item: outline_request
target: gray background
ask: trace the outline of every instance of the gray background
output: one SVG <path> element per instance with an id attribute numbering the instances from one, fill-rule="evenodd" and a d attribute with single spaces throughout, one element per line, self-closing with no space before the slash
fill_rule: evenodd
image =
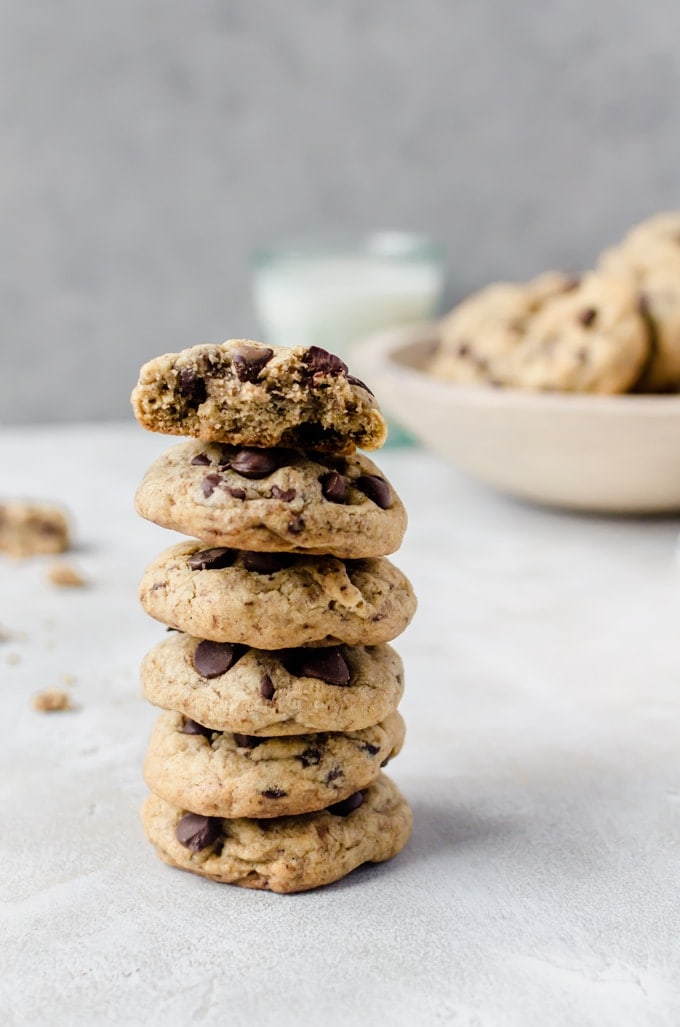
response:
<path id="1" fill-rule="evenodd" d="M 449 299 L 496 277 L 519 277 L 555 264 L 578 269 L 641 215 L 680 205 L 680 3 L 579 0 L 347 0 L 341 3 L 295 0 L 0 0 L 0 308 L 1 328 L 0 421 L 40 421 L 127 417 L 129 392 L 141 361 L 166 350 L 258 331 L 250 303 L 246 256 L 258 242 L 336 227 L 410 227 L 437 235 L 448 249 Z"/>

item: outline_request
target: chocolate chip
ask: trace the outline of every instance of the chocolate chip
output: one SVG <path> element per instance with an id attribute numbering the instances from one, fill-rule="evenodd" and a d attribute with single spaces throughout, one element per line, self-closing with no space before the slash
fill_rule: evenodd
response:
<path id="1" fill-rule="evenodd" d="M 319 479 L 321 486 L 323 495 L 328 501 L 339 504 L 344 504 L 347 500 L 347 481 L 345 477 L 335 470 L 331 470 Z"/>
<path id="2" fill-rule="evenodd" d="M 222 643 L 209 640 L 203 640 L 197 645 L 193 657 L 193 666 L 202 677 L 210 679 L 223 675 L 241 658 L 245 651 L 246 647 L 228 643 Z"/>
<path id="3" fill-rule="evenodd" d="M 279 500 L 283 502 L 291 502 L 296 496 L 296 490 L 292 488 L 290 489 L 284 490 L 275 485 L 271 488 L 271 497 Z"/>
<path id="4" fill-rule="evenodd" d="M 303 532 L 305 528 L 305 520 L 299 515 L 294 518 L 288 523 L 287 530 L 291 535 L 297 535 Z"/>
<path id="5" fill-rule="evenodd" d="M 390 487 L 384 479 L 376 475 L 363 475 L 354 480 L 356 487 L 378 506 L 382 509 L 388 509 L 391 505 L 392 500 L 391 496 Z"/>
<path id="6" fill-rule="evenodd" d="M 244 554 L 243 563 L 246 570 L 261 574 L 272 574 L 289 566 L 291 562 L 290 554 L 284 553 L 248 552 Z"/>
<path id="7" fill-rule="evenodd" d="M 260 694 L 263 699 L 270 702 L 273 699 L 275 692 L 274 684 L 268 674 L 264 674 L 261 679 L 260 686 Z"/>
<path id="8" fill-rule="evenodd" d="M 233 498 L 239 500 L 245 500 L 246 494 L 245 490 L 241 488 L 228 486 L 224 485 L 223 488 L 224 492 L 225 492 Z"/>
<path id="9" fill-rule="evenodd" d="M 359 387 L 363 389 L 373 396 L 374 394 L 372 391 L 364 382 L 354 375 L 348 374 L 347 377 L 347 381 L 351 384 Z"/>
<path id="10" fill-rule="evenodd" d="M 221 547 L 215 547 L 192 554 L 189 558 L 188 563 L 189 567 L 194 570 L 219 569 L 229 567 L 234 563 L 236 556 L 236 552 L 232 549 Z"/>
<path id="11" fill-rule="evenodd" d="M 360 807 L 364 801 L 364 797 L 363 792 L 359 791 L 354 793 L 345 799 L 328 807 L 328 812 L 338 816 L 344 817 Z"/>
<path id="12" fill-rule="evenodd" d="M 245 734 L 234 733 L 233 737 L 238 747 L 252 749 L 263 743 L 264 739 L 254 736 Z"/>
<path id="13" fill-rule="evenodd" d="M 237 348 L 232 355 L 232 362 L 236 375 L 241 382 L 256 382 L 260 373 L 273 356 L 273 350 L 269 348 L 262 348 L 244 345 Z"/>
<path id="14" fill-rule="evenodd" d="M 578 319 L 583 326 L 590 327 L 595 321 L 597 317 L 597 310 L 591 306 L 581 311 L 578 316 Z"/>
<path id="15" fill-rule="evenodd" d="M 198 852 L 206 848 L 216 840 L 220 833 L 220 823 L 219 819 L 192 813 L 188 813 L 180 819 L 175 830 L 175 835 L 180 844 L 194 852 Z"/>
<path id="16" fill-rule="evenodd" d="M 324 681 L 329 684 L 339 686 L 346 686 L 350 684 L 351 673 L 339 646 L 318 648 L 301 648 L 289 650 L 283 659 L 284 665 L 289 672 L 298 677 L 313 677 Z"/>
<path id="17" fill-rule="evenodd" d="M 281 466 L 282 461 L 278 452 L 273 450 L 244 447 L 233 457 L 228 461 L 231 469 L 242 476 L 251 479 L 258 479 L 266 477 Z"/>
<path id="18" fill-rule="evenodd" d="M 205 726 L 189 718 L 184 718 L 183 723 L 180 729 L 182 733 L 190 735 L 202 735 L 208 738 L 212 733 L 212 729 Z"/>
<path id="19" fill-rule="evenodd" d="M 328 785 L 343 775 L 343 770 L 337 766 L 332 768 L 326 775 L 325 780 L 325 784 Z"/>
<path id="20" fill-rule="evenodd" d="M 380 751 L 380 747 L 375 745 L 371 743 L 364 742 L 362 748 L 371 755 L 376 755 Z"/>
<path id="21" fill-rule="evenodd" d="M 203 495 L 207 498 L 211 496 L 217 486 L 222 481 L 221 476 L 215 473 L 212 473 L 205 476 L 201 485 Z"/>
<path id="22" fill-rule="evenodd" d="M 287 792 L 281 789 L 277 788 L 271 788 L 261 792 L 262 796 L 269 799 L 278 799 L 286 796 Z"/>
<path id="23" fill-rule="evenodd" d="M 347 365 L 337 356 L 317 346 L 311 346 L 303 357 L 303 361 L 312 376 L 321 375 L 327 375 L 336 377 L 340 375 L 346 375 L 348 370 Z"/>
<path id="24" fill-rule="evenodd" d="M 190 460 L 191 465 L 206 466 L 210 465 L 211 462 L 209 457 L 204 453 L 199 453 L 193 457 L 191 461 Z"/>
<path id="25" fill-rule="evenodd" d="M 308 747 L 297 757 L 301 762 L 304 767 L 312 766 L 316 766 L 320 763 L 322 756 L 322 751 L 317 747 L 312 746 Z"/>
<path id="26" fill-rule="evenodd" d="M 186 367 L 179 370 L 178 381 L 178 390 L 181 396 L 185 398 L 190 406 L 198 406 L 206 400 L 207 394 L 205 382 L 203 378 L 199 377 L 195 370 L 190 367 Z"/>

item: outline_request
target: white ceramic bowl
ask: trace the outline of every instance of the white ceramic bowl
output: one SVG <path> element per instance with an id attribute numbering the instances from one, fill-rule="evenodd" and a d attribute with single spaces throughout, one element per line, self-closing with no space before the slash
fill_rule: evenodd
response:
<path id="1" fill-rule="evenodd" d="M 367 380 L 378 396 L 380 403 L 423 443 L 467 473 L 503 491 L 530 500 L 559 507 L 603 513 L 654 513 L 680 510 L 680 396 L 602 396 L 525 392 L 518 390 L 458 385 L 434 378 L 421 370 L 436 339 L 435 324 L 393 329 L 370 336 L 352 349 L 352 371 Z"/>

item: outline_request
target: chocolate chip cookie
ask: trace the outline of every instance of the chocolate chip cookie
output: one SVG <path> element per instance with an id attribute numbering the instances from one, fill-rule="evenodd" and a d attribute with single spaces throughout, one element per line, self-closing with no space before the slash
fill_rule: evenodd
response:
<path id="1" fill-rule="evenodd" d="M 509 367 L 533 317 L 550 301 L 557 296 L 563 295 L 575 287 L 577 282 L 573 277 L 559 272 L 547 272 L 526 283 L 499 283 L 486 287 L 464 300 L 441 322 L 440 345 L 433 355 L 429 369 L 434 374 L 460 383 L 473 384 L 503 383 L 512 373 Z"/>
<path id="2" fill-rule="evenodd" d="M 387 555 L 399 547 L 407 524 L 406 512 L 395 491 L 374 464 L 366 456 L 329 457 L 287 449 L 256 449 L 191 441 L 169 448 L 149 469 L 136 495 L 136 512 L 155 523 L 195 537 L 208 545 L 259 551 L 323 554 L 352 559 Z"/>
<path id="3" fill-rule="evenodd" d="M 393 857 L 404 847 L 411 833 L 412 814 L 404 798 L 390 779 L 382 774 L 373 784 L 323 811 L 265 820 L 206 817 L 170 804 L 156 795 L 148 796 L 142 811 L 142 822 L 146 835 L 166 863 L 220 882 L 283 893 L 299 892 L 336 881 L 363 863 L 384 861 Z"/>
<path id="4" fill-rule="evenodd" d="M 352 375 L 342 360 L 318 347 L 269 347 L 245 338 L 218 345 L 198 345 L 178 353 L 165 354 L 143 365 L 131 402 L 139 423 L 147 430 L 245 446 L 311 448 L 318 452 L 351 454 L 358 447 L 369 450 L 379 448 L 386 439 L 386 423 L 368 386 Z"/>
<path id="5" fill-rule="evenodd" d="M 473 345 L 471 352 L 483 353 L 484 360 L 478 363 L 479 381 L 485 380 L 489 384 L 530 390 L 613 394 L 627 391 L 637 382 L 651 356 L 651 338 L 649 325 L 639 291 L 629 277 L 602 272 L 588 274 L 579 283 L 550 296 L 528 314 L 510 331 L 507 321 L 502 328 L 486 332 L 477 349 Z M 443 344 L 433 359 L 429 370 L 441 376 L 457 378 L 459 359 L 453 362 L 447 357 L 447 347 Z"/>
<path id="6" fill-rule="evenodd" d="M 161 622 L 198 637 L 271 649 L 315 644 L 334 645 L 339 643 L 373 645 L 392 640 L 405 629 L 415 612 L 416 602 L 409 580 L 385 557 L 344 562 L 334 557 L 302 556 L 285 553 L 246 552 L 222 547 L 206 549 L 201 542 L 187 541 L 167 549 L 147 568 L 140 585 L 140 601 L 146 612 Z"/>
<path id="7" fill-rule="evenodd" d="M 165 712 L 159 717 L 153 729 L 145 763 L 145 780 L 151 790 L 172 804 L 209 816 L 227 817 L 273 817 L 319 810 L 345 799 L 354 792 L 367 786 L 379 775 L 381 767 L 401 750 L 405 731 L 404 722 L 397 712 L 392 713 L 380 724 L 355 732 L 314 734 L 269 738 L 229 732 L 217 732 L 175 713 Z"/>
<path id="8" fill-rule="evenodd" d="M 383 721 L 397 706 L 403 690 L 403 670 L 400 658 L 390 646 L 302 648 L 268 651 L 199 639 L 175 632 L 147 653 L 141 666 L 141 679 L 145 697 L 155 705 L 172 710 L 213 729 L 262 736 L 296 735 L 322 731 L 356 731 Z"/>

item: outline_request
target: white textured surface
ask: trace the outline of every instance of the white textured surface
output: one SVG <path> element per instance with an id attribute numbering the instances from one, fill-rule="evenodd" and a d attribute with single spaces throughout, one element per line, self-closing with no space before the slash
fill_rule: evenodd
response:
<path id="1" fill-rule="evenodd" d="M 153 712 L 140 699 L 136 675 L 139 657 L 163 632 L 137 608 L 134 589 L 143 566 L 172 536 L 135 518 L 130 499 L 144 468 L 167 442 L 126 427 L 100 427 L 0 434 L 1 492 L 62 497 L 76 514 L 82 549 L 76 559 L 94 582 L 89 592 L 58 590 L 44 583 L 44 563 L 0 564 L 0 623 L 27 638 L 0 646 L 3 722 L 0 756 L 1 1020 L 8 1025 L 340 1024 L 621 1027 L 676 1025 L 680 1019 L 680 911 L 677 894 L 680 871 L 680 640 L 680 580 L 673 556 L 678 525 L 674 520 L 618 521 L 570 517 L 516 505 L 469 484 L 430 455 L 388 452 L 380 460 L 411 510 L 411 528 L 397 562 L 413 577 L 422 604 L 416 622 L 398 643 L 407 665 L 407 746 L 390 770 L 415 807 L 415 834 L 405 853 L 386 866 L 364 869 L 328 889 L 289 898 L 223 887 L 171 870 L 158 862 L 142 836 L 137 813 L 144 791 L 139 768 Z M 37 688 L 59 684 L 63 673 L 75 675 L 79 712 L 48 716 L 32 712 L 28 700 Z"/>

